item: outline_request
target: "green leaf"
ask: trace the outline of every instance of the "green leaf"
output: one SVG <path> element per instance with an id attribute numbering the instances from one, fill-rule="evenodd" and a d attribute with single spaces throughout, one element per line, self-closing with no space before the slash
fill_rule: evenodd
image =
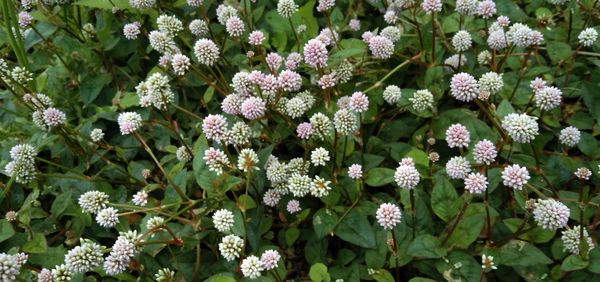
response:
<path id="1" fill-rule="evenodd" d="M 208 282 L 235 282 L 234 275 L 230 273 L 220 273 L 210 277 L 203 281 Z"/>
<path id="2" fill-rule="evenodd" d="M 551 230 L 544 229 L 538 226 L 536 226 L 531 230 L 519 236 L 518 238 L 524 240 L 535 243 L 545 243 L 550 241 L 555 236 L 556 232 Z M 522 219 L 516 218 L 510 218 L 502 221 L 513 233 L 517 231 L 522 223 Z M 530 228 L 527 223 L 523 229 L 528 229 Z"/>
<path id="3" fill-rule="evenodd" d="M 415 257 L 432 258 L 439 258 L 445 256 L 447 251 L 441 244 L 439 239 L 429 234 L 425 234 L 417 236 L 413 242 L 409 245 L 408 250 L 408 254 Z"/>
<path id="4" fill-rule="evenodd" d="M 322 238 L 333 231 L 338 221 L 338 216 L 334 211 L 326 209 L 327 208 L 322 208 L 315 213 L 313 217 L 313 226 L 315 233 L 318 238 Z"/>
<path id="5" fill-rule="evenodd" d="M 593 248 L 589 253 L 589 265 L 587 269 L 591 272 L 593 273 L 600 274 L 600 248 Z"/>
<path id="6" fill-rule="evenodd" d="M 447 222 L 455 216 L 458 211 L 460 205 L 460 201 L 458 200 L 458 196 L 455 189 L 447 178 L 443 175 L 438 173 L 434 176 L 434 180 L 435 184 L 432 192 L 431 199 L 431 204 L 433 212 L 439 217 L 446 222 Z"/>
<path id="7" fill-rule="evenodd" d="M 589 82 L 583 82 L 583 86 L 581 91 L 584 102 L 588 109 L 589 113 L 595 116 L 597 122 L 600 123 L 600 95 L 596 95 L 600 92 L 600 87 L 596 84 Z"/>
<path id="8" fill-rule="evenodd" d="M 526 266 L 540 264 L 548 264 L 552 263 L 552 260 L 536 247 L 534 245 L 524 241 L 518 240 L 512 240 L 499 248 L 486 250 L 485 253 L 494 257 L 494 261 L 497 265 L 518 266 Z"/>
<path id="9" fill-rule="evenodd" d="M 468 248 L 470 244 L 476 240 L 484 226 L 485 220 L 480 216 L 472 216 L 468 217 L 465 217 L 459 222 L 450 238 L 448 240 L 447 246 L 454 246 L 462 248 Z"/>
<path id="10" fill-rule="evenodd" d="M 14 229 L 12 226 L 12 224 L 5 219 L 1 219 L 0 222 L 0 242 L 2 242 L 12 237 L 15 233 Z"/>
<path id="11" fill-rule="evenodd" d="M 57 247 L 48 247 L 46 252 L 42 253 L 33 253 L 29 255 L 28 263 L 51 269 L 51 268 L 64 262 L 64 256 L 68 253 L 64 246 L 61 245 Z"/>
<path id="12" fill-rule="evenodd" d="M 72 192 L 69 189 L 67 192 L 59 194 L 56 198 L 52 204 L 51 211 L 52 217 L 57 218 L 58 218 L 63 215 L 64 211 L 65 212 L 69 206 L 73 204 L 71 197 Z"/>
<path id="13" fill-rule="evenodd" d="M 561 269 L 565 271 L 571 271 L 583 269 L 589 266 L 589 261 L 587 261 L 582 258 L 578 255 L 571 255 L 566 258 L 565 259 L 561 265 Z"/>
<path id="14" fill-rule="evenodd" d="M 500 118 L 502 118 L 511 113 L 515 113 L 515 110 L 509 101 L 505 99 L 504 98 L 497 108 L 496 112 Z"/>
<path id="15" fill-rule="evenodd" d="M 95 100 L 102 90 L 106 84 L 111 81 L 111 76 L 108 74 L 101 74 L 97 75 L 87 76 L 81 83 L 80 90 L 80 96 L 85 105 L 88 105 Z"/>
<path id="16" fill-rule="evenodd" d="M 288 246 L 292 246 L 296 241 L 298 238 L 300 234 L 300 233 L 299 229 L 295 227 L 291 227 L 285 231 L 285 239 Z"/>
<path id="17" fill-rule="evenodd" d="M 311 266 L 309 273 L 309 276 L 312 282 L 319 282 L 323 281 L 324 282 L 328 282 L 331 280 L 330 276 L 328 272 L 327 266 L 326 266 L 322 263 L 316 263 Z"/>
<path id="18" fill-rule="evenodd" d="M 395 281 L 393 276 L 392 276 L 390 272 L 384 269 L 379 269 L 381 270 L 377 270 L 372 276 L 377 282 L 393 282 Z"/>
<path id="19" fill-rule="evenodd" d="M 375 236 L 373 230 L 366 216 L 362 214 L 357 210 L 353 208 L 340 223 L 336 229 L 335 234 L 342 239 L 350 243 L 366 248 L 372 249 L 376 247 Z"/>
<path id="20" fill-rule="evenodd" d="M 572 53 L 571 46 L 563 42 L 557 41 L 550 41 L 548 42 L 547 43 L 547 48 L 548 54 L 550 57 L 553 63 L 557 63 L 570 57 Z"/>
<path id="21" fill-rule="evenodd" d="M 28 253 L 42 253 L 46 252 L 47 248 L 47 244 L 45 236 L 41 233 L 34 233 L 32 239 L 23 245 L 23 251 L 24 251 Z"/>
<path id="22" fill-rule="evenodd" d="M 105 9 L 109 10 L 113 8 L 113 4 L 115 5 L 114 6 L 120 9 L 125 9 L 130 8 L 130 7 L 127 0 L 110 0 L 112 1 L 106 0 L 80 0 L 72 4 L 79 5 L 94 8 L 98 8 Z"/>
<path id="23" fill-rule="evenodd" d="M 394 182 L 394 175 L 395 171 L 393 169 L 385 168 L 374 168 L 370 170 L 369 170 L 365 179 L 365 183 L 370 186 L 374 187 L 378 187 L 386 185 L 390 183 Z"/>

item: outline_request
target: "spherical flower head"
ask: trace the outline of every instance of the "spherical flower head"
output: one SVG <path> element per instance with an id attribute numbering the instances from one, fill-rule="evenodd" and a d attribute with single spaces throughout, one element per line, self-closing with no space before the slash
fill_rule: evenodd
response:
<path id="1" fill-rule="evenodd" d="M 562 100 L 562 91 L 556 87 L 550 86 L 551 87 L 546 87 L 539 91 L 534 94 L 534 101 L 536 106 L 542 110 L 548 111 L 553 109 L 559 106 Z"/>
<path id="2" fill-rule="evenodd" d="M 572 147 L 576 146 L 579 142 L 581 137 L 581 133 L 580 132 L 576 127 L 570 126 L 565 128 L 560 131 L 559 140 L 561 144 L 566 146 L 568 147 Z"/>
<path id="3" fill-rule="evenodd" d="M 300 212 L 302 209 L 298 200 L 294 200 L 294 199 L 288 202 L 286 206 L 286 211 L 287 209 L 288 213 L 293 214 Z"/>
<path id="4" fill-rule="evenodd" d="M 105 134 L 104 133 L 102 130 L 103 129 L 96 128 L 92 130 L 90 134 L 90 139 L 94 142 L 99 142 L 103 139 Z"/>
<path id="5" fill-rule="evenodd" d="M 537 117 L 533 117 L 526 114 L 525 113 L 521 114 L 511 113 L 506 116 L 502 121 L 502 126 L 508 133 L 511 138 L 515 141 L 519 143 L 529 143 L 539 134 L 538 130 Z"/>
<path id="6" fill-rule="evenodd" d="M 504 87 L 503 76 L 502 74 L 498 74 L 494 72 L 489 72 L 484 74 L 483 74 L 479 80 L 480 90 L 489 92 L 491 96 L 492 95 L 499 93 L 502 89 Z"/>
<path id="7" fill-rule="evenodd" d="M 244 240 L 237 236 L 233 235 L 226 235 L 219 244 L 219 250 L 221 254 L 227 261 L 231 261 L 239 257 L 240 253 L 244 247 Z"/>
<path id="8" fill-rule="evenodd" d="M 470 142 L 470 134 L 466 127 L 460 124 L 453 124 L 447 129 L 446 134 L 446 141 L 450 148 L 462 148 L 467 147 Z"/>
<path id="9" fill-rule="evenodd" d="M 179 53 L 180 54 L 176 54 L 171 57 L 171 64 L 174 73 L 180 76 L 183 76 L 187 72 L 191 65 L 190 60 L 187 56 Z"/>
<path id="10" fill-rule="evenodd" d="M 510 24 L 510 19 L 506 16 L 499 16 L 496 21 L 497 24 L 501 27 L 508 27 Z"/>
<path id="11" fill-rule="evenodd" d="M 454 48 L 457 52 L 462 52 L 466 51 L 471 48 L 472 44 L 472 39 L 470 33 L 464 30 L 460 30 L 453 36 L 452 40 L 452 44 Z"/>
<path id="12" fill-rule="evenodd" d="M 485 50 L 479 53 L 477 57 L 477 62 L 481 65 L 489 65 L 491 61 L 492 57 L 491 51 Z"/>
<path id="13" fill-rule="evenodd" d="M 226 4 L 220 4 L 217 8 L 216 13 L 218 22 L 223 25 L 226 25 L 227 20 L 231 17 L 237 16 L 237 12 L 236 8 Z"/>
<path id="14" fill-rule="evenodd" d="M 393 55 L 394 51 L 394 44 L 391 40 L 386 37 L 379 35 L 372 37 L 368 42 L 369 48 L 373 56 L 378 59 L 385 59 L 389 58 Z"/>
<path id="15" fill-rule="evenodd" d="M 189 6 L 194 7 L 200 7 L 202 4 L 202 0 L 188 0 L 186 1 Z"/>
<path id="16" fill-rule="evenodd" d="M 332 123 L 330 119 L 325 115 L 319 112 L 320 113 L 316 113 L 310 118 L 310 122 L 314 128 L 316 137 L 317 137 L 322 140 L 324 139 L 325 135 L 328 135 L 331 129 L 332 125 Z"/>
<path id="17" fill-rule="evenodd" d="M 17 220 L 18 213 L 14 211 L 11 210 L 6 212 L 5 217 L 8 222 L 13 222 Z"/>
<path id="18" fill-rule="evenodd" d="M 313 179 L 313 184 L 311 187 L 310 193 L 314 196 L 320 198 L 320 197 L 324 197 L 328 195 L 331 188 L 329 185 L 331 184 L 331 181 L 328 181 L 316 175 L 314 181 Z"/>
<path id="19" fill-rule="evenodd" d="M 279 75 L 277 79 L 279 85 L 284 91 L 293 92 L 299 91 L 302 85 L 302 79 L 301 75 L 294 71 L 290 70 L 283 70 L 283 71 L 279 73 Z"/>
<path id="20" fill-rule="evenodd" d="M 29 13 L 26 11 L 21 11 L 18 15 L 18 23 L 21 28 L 24 28 L 28 26 L 32 23 L 33 19 L 33 18 L 30 13 Z"/>
<path id="21" fill-rule="evenodd" d="M 348 169 L 348 173 L 349 177 L 355 180 L 358 180 L 362 178 L 363 176 L 362 166 L 359 164 L 352 164 Z"/>
<path id="22" fill-rule="evenodd" d="M 294 98 L 288 100 L 285 104 L 285 111 L 291 119 L 297 118 L 301 116 L 308 110 L 307 106 L 305 102 L 302 98 L 298 97 L 294 97 Z"/>
<path id="23" fill-rule="evenodd" d="M 365 112 L 368 108 L 369 102 L 368 98 L 363 92 L 357 91 L 359 92 L 354 92 L 350 98 L 349 104 L 349 108 L 353 111 L 359 113 Z"/>
<path id="24" fill-rule="evenodd" d="M 226 24 L 226 30 L 231 37 L 237 38 L 241 36 L 244 32 L 245 31 L 245 27 L 244 23 L 240 18 L 236 16 L 232 16 L 227 19 Z"/>
<path id="25" fill-rule="evenodd" d="M 263 201 L 265 204 L 266 205 L 270 207 L 274 207 L 278 204 L 281 199 L 281 193 L 276 189 L 270 189 L 266 191 L 263 196 Z"/>
<path id="26" fill-rule="evenodd" d="M 398 28 L 394 26 L 387 26 L 381 30 L 381 36 L 387 37 L 387 38 L 393 42 L 395 42 L 399 40 L 402 35 L 402 33 L 399 28 Z"/>
<path id="27" fill-rule="evenodd" d="M 131 258 L 127 257 L 121 257 L 110 255 L 104 260 L 103 267 L 104 271 L 109 275 L 117 275 L 124 272 L 129 264 Z"/>
<path id="28" fill-rule="evenodd" d="M 311 124 L 312 123 L 305 122 L 298 125 L 296 130 L 297 134 L 300 139 L 306 140 L 310 138 L 314 132 L 314 130 Z"/>
<path id="29" fill-rule="evenodd" d="M 256 46 L 260 46 L 265 39 L 265 37 L 262 31 L 256 30 L 250 33 L 248 37 L 248 40 L 250 44 Z"/>
<path id="30" fill-rule="evenodd" d="M 150 42 L 151 47 L 155 50 L 160 53 L 165 53 L 169 54 L 173 52 L 178 49 L 174 41 L 173 42 L 173 37 L 166 32 L 162 31 L 154 30 L 149 33 L 148 38 Z"/>
<path id="31" fill-rule="evenodd" d="M 263 271 L 264 270 L 260 259 L 254 255 L 250 255 L 243 260 L 240 266 L 241 271 L 244 276 L 250 279 L 255 279 L 260 277 L 261 275 L 261 271 Z"/>
<path id="32" fill-rule="evenodd" d="M 409 189 L 414 189 L 418 184 L 420 180 L 420 175 L 416 168 L 412 165 L 401 164 L 401 165 L 397 167 L 394 176 L 395 181 L 400 188 Z"/>
<path id="33" fill-rule="evenodd" d="M 43 120 L 47 127 L 52 128 L 66 123 L 66 117 L 65 113 L 60 110 L 57 109 L 52 107 L 49 107 L 43 111 Z"/>
<path id="34" fill-rule="evenodd" d="M 455 98 L 460 101 L 467 102 L 471 101 L 479 96 L 480 90 L 479 84 L 475 78 L 471 75 L 465 72 L 456 74 L 452 77 L 450 87 L 451 95 Z"/>
<path id="35" fill-rule="evenodd" d="M 441 12 L 442 10 L 442 1 L 440 0 L 424 0 L 421 5 L 422 9 L 427 13 L 425 14 L 431 14 L 437 12 Z"/>
<path id="36" fill-rule="evenodd" d="M 527 184 L 530 177 L 527 169 L 516 164 L 505 167 L 502 173 L 503 184 L 508 187 L 510 187 L 516 190 L 522 190 L 523 186 Z"/>
<path id="37" fill-rule="evenodd" d="M 346 108 L 342 108 L 336 112 L 334 116 L 333 123 L 336 130 L 338 134 L 342 135 L 346 135 L 350 134 L 359 128 L 359 121 L 357 115 Z"/>
<path id="38" fill-rule="evenodd" d="M 459 56 L 459 54 L 455 54 L 445 59 L 444 64 L 444 65 L 448 65 L 445 68 L 450 71 L 454 71 L 454 69 L 458 69 L 460 66 L 464 66 L 467 62 L 467 58 L 464 56 Z"/>
<path id="39" fill-rule="evenodd" d="M 138 191 L 132 198 L 132 202 L 136 205 L 144 207 L 147 203 L 148 196 L 147 192 L 143 191 Z"/>
<path id="40" fill-rule="evenodd" d="M 335 6 L 335 0 L 319 0 L 317 8 L 316 8 L 318 12 L 323 12 L 328 10 Z"/>
<path id="41" fill-rule="evenodd" d="M 471 171 L 471 167 L 467 159 L 463 157 L 459 156 L 454 156 L 456 157 L 453 157 L 447 162 L 446 167 L 446 171 L 450 178 L 455 179 L 464 179 Z"/>
<path id="42" fill-rule="evenodd" d="M 279 0 L 277 4 L 277 11 L 282 17 L 287 18 L 291 18 L 298 10 L 298 5 L 293 1 L 295 0 Z"/>
<path id="43" fill-rule="evenodd" d="M 579 43 L 586 47 L 590 47 L 591 46 L 595 43 L 598 38 L 598 32 L 593 28 L 587 28 L 580 32 L 579 36 L 578 34 L 578 39 Z"/>
<path id="44" fill-rule="evenodd" d="M 513 44 L 518 47 L 527 47 L 533 44 L 535 39 L 536 34 L 532 34 L 533 30 L 527 26 L 523 24 L 519 23 L 514 23 L 509 29 L 506 33 L 506 37 L 508 42 Z"/>
<path id="45" fill-rule="evenodd" d="M 362 41 L 368 44 L 371 39 L 375 36 L 376 36 L 376 32 L 366 31 L 361 35 Z"/>
<path id="46" fill-rule="evenodd" d="M 239 155 L 238 157 L 238 161 L 237 168 L 245 172 L 250 172 L 254 170 L 259 170 L 259 167 L 257 165 L 259 161 L 258 156 L 255 151 L 249 148 L 246 148 L 241 150 Z"/>
<path id="47" fill-rule="evenodd" d="M 564 250 L 576 255 L 580 253 L 579 249 L 580 245 L 581 233 L 581 225 L 577 225 L 572 228 L 567 227 L 564 231 L 563 229 L 561 239 L 564 246 Z M 583 237 L 587 246 L 588 253 L 595 247 L 593 242 L 591 238 L 588 233 L 587 228 L 583 230 Z"/>
<path id="48" fill-rule="evenodd" d="M 321 40 L 315 39 L 311 39 L 305 44 L 304 49 L 304 54 L 305 62 L 311 66 L 315 68 L 322 68 L 327 66 L 328 54 L 326 46 Z"/>
<path id="49" fill-rule="evenodd" d="M 439 161 L 440 155 L 439 157 L 439 153 L 435 152 L 430 152 L 428 156 L 428 158 L 431 162 L 435 162 Z"/>
<path id="50" fill-rule="evenodd" d="M 459 14 L 464 15 L 471 15 L 475 13 L 477 8 L 477 0 L 457 0 L 455 9 Z"/>
<path id="51" fill-rule="evenodd" d="M 12 160 L 13 160 L 20 163 L 29 163 L 33 164 L 35 160 L 33 159 L 37 156 L 37 152 L 36 150 L 32 145 L 26 144 L 19 144 L 12 147 L 9 153 Z"/>
<path id="52" fill-rule="evenodd" d="M 197 41 L 194 46 L 194 53 L 199 63 L 204 65 L 211 66 L 216 62 L 219 57 L 220 53 L 218 46 L 210 39 L 202 38 Z"/>
<path id="53" fill-rule="evenodd" d="M 547 0 L 550 4 L 557 5 L 563 5 L 567 2 L 569 1 L 567 0 Z"/>
<path id="54" fill-rule="evenodd" d="M 169 15 L 164 15 L 164 14 L 159 16 L 156 21 L 158 29 L 168 34 L 172 37 L 177 36 L 178 33 L 184 29 L 182 23 L 177 17 Z"/>
<path id="55" fill-rule="evenodd" d="M 490 18 L 496 14 L 496 5 L 494 1 L 492 0 L 484 0 L 480 2 L 479 1 L 477 8 L 477 14 L 483 18 L 486 19 Z"/>
<path id="56" fill-rule="evenodd" d="M 487 188 L 488 183 L 487 178 L 487 177 L 480 173 L 470 173 L 464 180 L 465 189 L 471 193 L 474 194 L 480 194 L 484 192 Z"/>
<path id="57" fill-rule="evenodd" d="M 355 32 L 359 30 L 361 25 L 360 20 L 356 19 L 351 19 L 349 22 L 348 26 L 350 29 L 351 30 Z"/>
<path id="58" fill-rule="evenodd" d="M 234 216 L 232 212 L 226 209 L 220 209 L 213 214 L 212 218 L 213 224 L 218 231 L 222 233 L 226 233 L 230 232 L 231 228 L 233 227 L 234 221 Z"/>
<path id="59" fill-rule="evenodd" d="M 317 148 L 311 152 L 311 162 L 312 162 L 314 166 L 325 166 L 326 164 L 330 159 L 329 152 L 325 149 L 321 147 Z"/>
<path id="60" fill-rule="evenodd" d="M 399 19 L 398 14 L 393 10 L 389 9 L 385 12 L 384 17 L 384 21 L 389 24 L 395 24 L 398 20 Z"/>
<path id="61" fill-rule="evenodd" d="M 193 35 L 198 36 L 206 36 L 209 32 L 208 24 L 203 20 L 197 19 L 195 19 L 190 22 L 188 28 Z"/>
<path id="62" fill-rule="evenodd" d="M 183 163 L 190 161 L 192 159 L 192 155 L 188 152 L 188 150 L 185 145 L 179 146 L 176 152 L 176 159 Z"/>
<path id="63" fill-rule="evenodd" d="M 473 155 L 474 159 L 477 164 L 484 164 L 489 165 L 494 161 L 497 156 L 497 151 L 495 146 L 490 140 L 484 139 L 475 144 L 473 151 Z"/>
<path id="64" fill-rule="evenodd" d="M 223 173 L 223 168 L 229 166 L 229 161 L 225 153 L 221 150 L 211 147 L 204 151 L 204 156 L 203 158 L 208 166 L 210 171 L 212 171 L 219 175 Z"/>
<path id="65" fill-rule="evenodd" d="M 89 191 L 81 195 L 78 200 L 78 203 L 83 210 L 89 213 L 93 214 L 97 213 L 106 208 L 107 204 L 109 203 L 108 198 L 109 200 L 109 195 L 103 192 L 97 191 Z"/>
<path id="66" fill-rule="evenodd" d="M 311 178 L 306 175 L 297 173 L 293 173 L 289 178 L 287 186 L 288 186 L 288 190 L 291 192 L 294 197 L 302 197 L 309 193 L 311 189 L 312 183 L 312 182 Z"/>
<path id="67" fill-rule="evenodd" d="M 260 259 L 261 265 L 264 270 L 271 270 L 276 268 L 278 263 L 281 258 L 280 254 L 275 250 L 267 250 L 262 254 Z"/>
<path id="68" fill-rule="evenodd" d="M 211 140 L 220 141 L 224 139 L 227 128 L 227 121 L 223 115 L 217 114 L 211 114 L 207 116 L 203 121 L 202 128 L 205 135 L 207 139 Z"/>
<path id="69" fill-rule="evenodd" d="M 535 79 L 530 82 L 530 88 L 536 93 L 543 90 L 547 87 L 546 84 L 546 83 L 542 78 L 538 77 L 535 78 Z"/>
<path id="70" fill-rule="evenodd" d="M 394 204 L 390 203 L 385 203 L 380 205 L 376 212 L 376 218 L 378 222 L 384 229 L 389 230 L 393 229 L 397 224 L 401 222 L 401 218 L 402 214 L 400 208 Z"/>
<path id="71" fill-rule="evenodd" d="M 569 218 L 570 212 L 569 208 L 562 203 L 556 200 L 550 198 L 548 199 L 540 199 L 535 203 L 533 213 L 534 219 L 538 225 L 544 229 L 555 230 L 566 226 Z"/>
<path id="72" fill-rule="evenodd" d="M 574 174 L 576 177 L 582 180 L 589 180 L 589 179 L 592 174 L 592 173 L 589 169 L 584 167 L 579 167 Z"/>
<path id="73" fill-rule="evenodd" d="M 38 282 L 54 282 L 54 278 L 51 271 L 49 269 L 43 268 L 37 275 Z"/>
<path id="74" fill-rule="evenodd" d="M 99 225 L 106 228 L 114 227 L 119 221 L 118 216 L 118 212 L 115 208 L 109 207 L 101 210 L 97 213 L 96 220 Z"/>
<path id="75" fill-rule="evenodd" d="M 120 130 L 122 135 L 127 135 L 133 133 L 139 129 L 142 125 L 142 117 L 138 113 L 132 112 L 123 112 L 125 113 L 120 113 L 117 120 L 119 125 Z"/>
<path id="76" fill-rule="evenodd" d="M 74 273 L 84 273 L 92 270 L 99 266 L 103 263 L 103 249 L 105 248 L 89 240 L 83 239 L 81 245 L 74 248 L 70 250 L 65 256 L 65 264 L 70 271 Z"/>
<path id="77" fill-rule="evenodd" d="M 386 102 L 391 105 L 395 105 L 400 101 L 401 95 L 401 88 L 395 85 L 388 85 L 383 92 L 383 97 Z"/>
<path id="78" fill-rule="evenodd" d="M 300 53 L 293 52 L 291 53 L 290 53 L 286 59 L 285 63 L 285 67 L 290 70 L 295 70 L 299 65 L 302 60 L 302 55 L 298 54 Z"/>
<path id="79" fill-rule="evenodd" d="M 154 6 L 155 4 L 155 0 L 129 0 L 130 5 L 134 8 L 139 9 L 150 8 Z"/>
<path id="80" fill-rule="evenodd" d="M 261 98 L 255 97 L 250 97 L 246 99 L 245 99 L 243 103 L 241 104 L 240 111 L 245 118 L 252 120 L 257 119 L 263 116 L 265 112 L 266 108 L 266 104 Z"/>
<path id="81" fill-rule="evenodd" d="M 421 89 L 423 90 L 417 90 L 409 100 L 412 104 L 413 109 L 416 111 L 421 112 L 426 110 L 429 108 L 433 107 L 434 100 L 434 96 L 433 95 L 430 91 L 426 89 Z"/>
<path id="82" fill-rule="evenodd" d="M 16 281 L 16 277 L 18 276 L 20 271 L 20 267 L 18 264 L 15 256 L 9 255 L 5 253 L 0 253 L 0 278 L 4 281 Z"/>

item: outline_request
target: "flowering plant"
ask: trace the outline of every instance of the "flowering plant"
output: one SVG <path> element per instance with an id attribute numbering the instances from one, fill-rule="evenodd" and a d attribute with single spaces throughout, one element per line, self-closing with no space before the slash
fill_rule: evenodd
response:
<path id="1" fill-rule="evenodd" d="M 600 218 L 598 123 L 600 119 L 600 80 L 599 1 L 421 0 L 179 0 L 1 0 L 0 118 L 4 124 L 0 132 L 0 281 L 154 280 L 159 281 L 283 281 L 288 279 L 320 281 L 543 280 L 581 281 L 600 277 L 600 248 L 596 248 Z"/>

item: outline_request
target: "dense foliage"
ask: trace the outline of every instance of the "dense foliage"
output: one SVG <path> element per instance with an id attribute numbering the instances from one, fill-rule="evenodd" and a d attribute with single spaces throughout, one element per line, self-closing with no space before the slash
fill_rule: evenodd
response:
<path id="1" fill-rule="evenodd" d="M 0 4 L 0 121 L 0 281 L 251 281 L 311 280 L 316 281 L 482 281 L 553 280 L 580 281 L 600 279 L 600 248 L 596 248 L 600 215 L 600 148 L 598 141 L 600 114 L 600 4 L 598 0 L 364 0 L 177 0 L 2 0 Z"/>

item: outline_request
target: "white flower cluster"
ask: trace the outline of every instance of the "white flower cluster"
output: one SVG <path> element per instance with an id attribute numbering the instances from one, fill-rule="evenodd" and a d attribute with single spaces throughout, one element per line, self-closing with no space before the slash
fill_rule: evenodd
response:
<path id="1" fill-rule="evenodd" d="M 142 235 L 138 235 L 137 231 L 130 231 L 126 232 L 120 232 L 120 234 L 112 247 L 110 254 L 105 259 L 103 265 L 105 272 L 109 275 L 116 275 L 121 273 L 125 271 L 130 261 L 141 249 L 137 244 L 142 243 L 141 236 Z"/>
<path id="2" fill-rule="evenodd" d="M 144 107 L 153 106 L 160 110 L 165 110 L 168 104 L 172 103 L 174 101 L 175 95 L 171 89 L 168 77 L 164 75 L 159 72 L 155 72 L 145 81 L 140 82 L 136 87 L 136 92 L 139 97 L 140 106 Z"/>
<path id="3" fill-rule="evenodd" d="M 14 181 L 17 183 L 26 184 L 34 180 L 36 175 L 35 160 L 37 153 L 36 149 L 32 146 L 28 144 L 19 144 L 21 145 L 16 145 L 11 148 L 10 153 L 11 161 L 5 166 L 4 170 L 7 176 L 14 177 Z"/>

